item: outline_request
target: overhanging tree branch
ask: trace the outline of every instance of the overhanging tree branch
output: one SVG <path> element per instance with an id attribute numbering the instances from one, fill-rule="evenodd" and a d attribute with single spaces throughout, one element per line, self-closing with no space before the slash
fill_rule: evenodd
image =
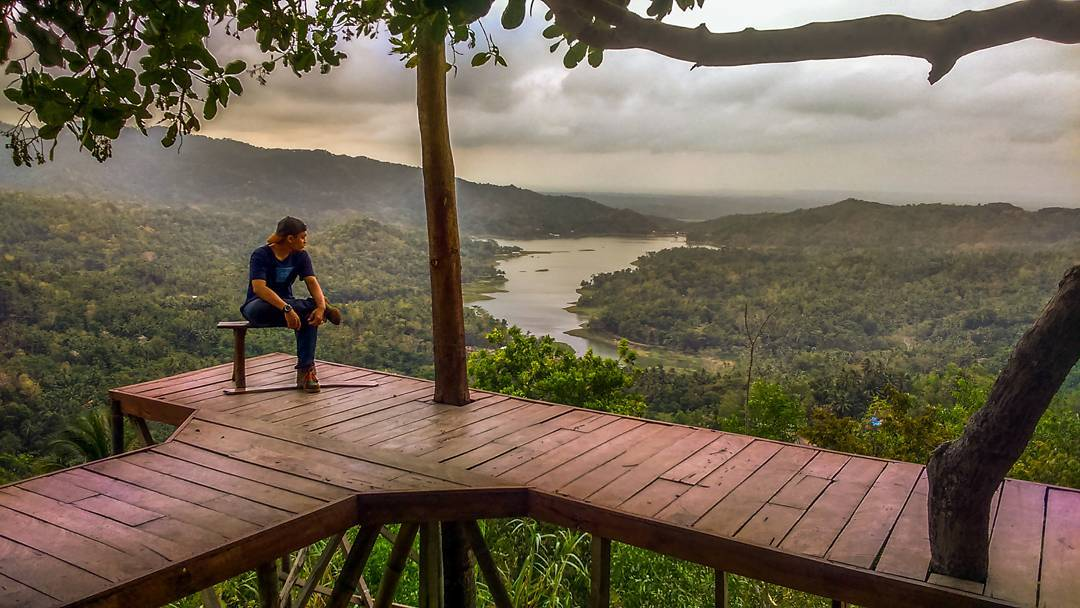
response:
<path id="1" fill-rule="evenodd" d="M 958 59 L 973 52 L 1031 38 L 1067 44 L 1080 43 L 1080 2 L 1071 0 L 1026 0 L 983 11 L 966 11 L 941 20 L 923 20 L 897 15 L 881 15 L 843 21 L 814 23 L 789 29 L 760 31 L 750 28 L 739 32 L 713 34 L 704 25 L 694 28 L 672 25 L 638 15 L 621 5 L 607 0 L 543 0 L 552 10 L 559 26 L 589 46 L 607 49 L 644 49 L 701 66 L 732 66 L 888 55 L 923 58 L 932 65 L 928 80 L 933 84 L 950 71 Z"/>

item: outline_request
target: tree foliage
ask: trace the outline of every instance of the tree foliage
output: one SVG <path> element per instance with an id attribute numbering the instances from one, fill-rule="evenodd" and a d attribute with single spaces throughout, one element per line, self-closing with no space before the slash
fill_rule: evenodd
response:
<path id="1" fill-rule="evenodd" d="M 579 357 L 568 347 L 557 344 L 551 336 L 535 337 L 513 326 L 507 329 L 496 328 L 486 337 L 494 350 L 478 350 L 469 356 L 470 384 L 477 388 L 518 396 L 583 407 L 626 415 L 641 416 L 645 411 L 645 403 L 640 394 L 630 390 L 638 373 L 634 365 L 636 355 L 624 341 L 619 344 L 618 359 L 607 359 L 593 354 L 591 350 Z"/>

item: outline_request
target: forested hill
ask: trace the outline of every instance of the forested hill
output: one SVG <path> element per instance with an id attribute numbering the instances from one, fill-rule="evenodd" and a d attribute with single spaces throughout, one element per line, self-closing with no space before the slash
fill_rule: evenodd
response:
<path id="1" fill-rule="evenodd" d="M 1080 239 L 1080 209 L 1051 208 L 1029 211 L 1004 203 L 977 205 L 926 204 L 898 206 L 851 199 L 826 206 L 789 212 L 730 216 L 690 225 L 687 236 L 692 242 L 739 247 L 811 247 L 834 248 L 869 247 L 973 247 L 980 248 L 1007 245 L 1050 245 Z"/>
<path id="2" fill-rule="evenodd" d="M 73 146 L 70 136 L 56 151 L 55 161 L 30 168 L 14 166 L 9 156 L 0 156 L 0 181 L 6 189 L 157 205 L 211 205 L 215 207 L 249 208 L 254 205 L 305 217 L 335 215 L 351 211 L 385 222 L 421 225 L 425 218 L 420 169 L 371 159 L 338 155 L 323 151 L 266 149 L 231 140 L 189 136 L 169 150 L 160 146 L 161 130 L 152 130 L 149 138 L 128 129 L 113 146 L 114 157 L 102 165 Z M 614 208 L 581 197 L 545 195 L 512 186 L 498 186 L 458 180 L 460 229 L 467 234 L 518 237 L 541 237 L 549 235 L 642 234 L 676 229 L 678 222 Z"/>

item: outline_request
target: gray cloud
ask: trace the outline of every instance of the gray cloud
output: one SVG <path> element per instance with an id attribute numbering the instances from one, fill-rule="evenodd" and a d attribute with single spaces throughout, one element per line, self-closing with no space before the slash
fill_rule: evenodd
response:
<path id="1" fill-rule="evenodd" d="M 469 68 L 472 50 L 459 48 L 459 70 L 448 79 L 452 137 L 460 175 L 470 179 L 548 189 L 706 192 L 730 189 L 831 189 L 938 192 L 955 200 L 1041 200 L 1080 205 L 1080 103 L 1080 47 L 1027 41 L 966 56 L 941 83 L 927 85 L 927 62 L 900 56 L 744 67 L 689 69 L 689 65 L 642 51 L 607 52 L 602 67 L 567 70 L 539 33 L 546 24 L 535 14 L 518 30 L 507 32 L 498 27 L 499 5 L 485 23 L 510 63 L 509 68 Z M 409 163 L 418 163 L 414 73 L 389 54 L 387 42 L 360 40 L 343 47 L 350 59 L 326 77 L 314 74 L 299 78 L 279 69 L 265 88 L 247 81 L 245 94 L 203 129 L 206 134 L 240 139 L 264 146 L 318 148 Z M 747 4 L 711 0 L 704 11 L 674 15 L 672 21 L 695 25 L 704 19 L 712 31 L 796 26 L 815 20 L 836 20 L 897 11 L 889 0 L 833 0 Z M 921 18 L 941 18 L 962 10 L 1002 5 L 1009 0 L 951 0 L 934 3 L 904 3 L 904 13 Z M 259 59 L 249 40 L 214 39 L 216 54 Z M 0 118 L 11 115 L 11 106 L 0 106 Z"/>

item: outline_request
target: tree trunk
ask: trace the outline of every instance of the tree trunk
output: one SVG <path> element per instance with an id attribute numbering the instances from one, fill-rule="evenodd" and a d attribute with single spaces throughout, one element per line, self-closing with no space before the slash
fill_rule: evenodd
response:
<path id="1" fill-rule="evenodd" d="M 945 575 L 982 582 L 986 579 L 988 560 L 988 523 L 991 497 L 1032 437 L 1035 427 L 1067 375 L 1080 357 L 1080 265 L 1068 271 L 1038 320 L 1021 338 L 992 388 L 986 405 L 973 415 L 959 438 L 936 448 L 927 467 L 929 483 L 929 530 L 931 546 L 931 571 Z"/>
<path id="2" fill-rule="evenodd" d="M 444 595 L 447 608 L 476 608 L 477 604 L 475 566 L 469 551 L 462 522 L 441 522 L 444 577 Z"/>
<path id="3" fill-rule="evenodd" d="M 446 87 L 445 32 L 421 31 L 418 35 L 417 102 L 422 150 L 422 160 L 427 218 L 431 286 L 436 386 L 434 398 L 436 402 L 458 405 L 469 403 L 466 366 L 461 278 L 460 244 L 456 206 L 455 175 L 447 120 Z"/>

